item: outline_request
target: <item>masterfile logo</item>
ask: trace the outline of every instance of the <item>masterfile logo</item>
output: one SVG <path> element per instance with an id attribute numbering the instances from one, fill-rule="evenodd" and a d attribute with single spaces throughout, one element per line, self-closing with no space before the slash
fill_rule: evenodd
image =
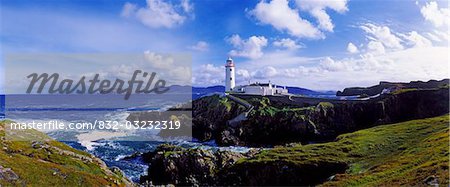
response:
<path id="1" fill-rule="evenodd" d="M 5 75 L 6 80 L 9 84 L 4 88 L 5 96 L 3 114 L 12 120 L 11 125 L 5 127 L 6 140 L 15 141 L 21 141 L 26 140 L 37 141 L 36 136 L 16 136 L 21 131 L 31 129 L 57 134 L 53 138 L 59 141 L 78 141 L 85 138 L 97 140 L 111 138 L 126 141 L 153 141 L 162 139 L 154 135 L 164 132 L 165 137 L 180 140 L 191 140 L 192 134 L 191 130 L 192 112 L 188 103 L 192 100 L 191 71 L 191 58 L 189 53 L 137 53 L 9 53 L 5 55 L 5 66 L 8 70 Z M 182 109 L 176 108 L 179 103 L 184 104 Z"/>

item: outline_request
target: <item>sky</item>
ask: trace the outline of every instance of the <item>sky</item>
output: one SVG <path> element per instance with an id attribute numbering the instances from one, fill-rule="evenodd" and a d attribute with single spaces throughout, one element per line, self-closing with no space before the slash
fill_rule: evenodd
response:
<path id="1" fill-rule="evenodd" d="M 224 85 L 224 61 L 229 57 L 233 57 L 236 67 L 236 80 L 238 85 L 253 82 L 271 82 L 276 84 L 302 87 L 317 90 L 341 90 L 346 87 L 375 85 L 380 81 L 406 81 L 449 78 L 449 43 L 450 11 L 448 1 L 396 0 L 325 0 L 321 1 L 305 0 L 263 0 L 259 1 L 225 0 L 131 0 L 119 1 L 99 0 L 87 1 L 49 0 L 39 1 L 7 0 L 1 2 L 1 21 L 0 76 L 0 88 L 4 88 L 6 70 L 4 57 L 9 54 L 62 53 L 136 53 L 140 54 L 169 53 L 181 53 L 190 55 L 192 60 L 192 76 L 191 81 L 194 86 Z"/>

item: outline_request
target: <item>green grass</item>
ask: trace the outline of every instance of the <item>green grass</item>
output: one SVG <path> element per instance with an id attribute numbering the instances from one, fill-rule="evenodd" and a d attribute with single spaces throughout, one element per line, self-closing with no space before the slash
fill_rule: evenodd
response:
<path id="1" fill-rule="evenodd" d="M 125 186 L 122 180 L 122 176 L 111 172 L 110 170 L 101 166 L 98 159 L 85 152 L 77 150 L 60 142 L 52 140 L 43 133 L 33 130 L 21 131 L 19 136 L 26 137 L 35 136 L 35 140 L 39 140 L 40 146 L 32 147 L 32 141 L 27 141 L 16 139 L 12 139 L 5 132 L 5 125 L 7 125 L 12 121 L 0 121 L 0 165 L 6 168 L 11 168 L 13 172 L 19 176 L 19 180 L 11 181 L 0 180 L 0 186 Z"/>
<path id="2" fill-rule="evenodd" d="M 232 107 L 231 102 L 230 103 L 227 97 L 224 97 L 219 99 L 219 103 L 225 107 L 227 112 L 230 112 Z"/>
<path id="3" fill-rule="evenodd" d="M 393 94 L 394 95 L 403 93 L 408 92 L 415 91 L 419 90 L 416 88 L 407 88 L 403 89 L 395 90 L 395 91 L 390 94 Z"/>
<path id="4" fill-rule="evenodd" d="M 320 102 L 317 106 L 317 107 L 321 107 L 325 109 L 332 108 L 335 106 L 331 103 L 329 102 Z"/>
<path id="5" fill-rule="evenodd" d="M 383 125 L 339 136 L 336 141 L 327 143 L 318 144 L 300 145 L 292 147 L 276 147 L 273 149 L 264 151 L 254 157 L 240 160 L 237 164 L 277 163 L 281 161 L 297 165 L 310 164 L 319 163 L 323 161 L 330 162 L 346 162 L 349 166 L 345 173 L 337 174 L 333 180 L 324 183 L 325 186 L 374 186 L 385 185 L 389 186 L 394 185 L 424 185 L 423 181 L 430 176 L 438 177 L 439 181 L 442 185 L 448 186 L 449 182 L 449 116 L 445 115 L 438 117 L 404 122 L 395 124 Z"/>
<path id="6" fill-rule="evenodd" d="M 325 108 L 332 107 L 333 107 L 333 104 L 326 102 L 322 102 L 317 105 L 318 106 L 303 107 L 297 108 L 299 107 L 288 107 L 278 108 L 272 105 L 269 99 L 269 98 L 264 97 L 260 99 L 258 98 L 252 98 L 251 102 L 256 108 L 250 114 L 250 115 L 255 116 L 264 116 L 273 117 L 277 115 L 283 116 L 287 113 L 292 112 L 298 117 L 302 116 L 303 115 L 307 112 L 311 110 L 314 110 L 315 108 L 320 106 Z"/>

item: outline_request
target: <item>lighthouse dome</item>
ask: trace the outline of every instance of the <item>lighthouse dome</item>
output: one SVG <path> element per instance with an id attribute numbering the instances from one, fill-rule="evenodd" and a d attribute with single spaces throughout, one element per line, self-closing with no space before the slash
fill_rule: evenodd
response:
<path id="1" fill-rule="evenodd" d="M 234 65 L 233 61 L 231 57 L 229 57 L 226 61 L 226 66 L 230 67 L 233 66 L 234 66 Z"/>

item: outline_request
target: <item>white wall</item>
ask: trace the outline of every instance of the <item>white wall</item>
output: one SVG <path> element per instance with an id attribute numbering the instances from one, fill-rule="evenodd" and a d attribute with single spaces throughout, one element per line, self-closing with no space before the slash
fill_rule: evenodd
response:
<path id="1" fill-rule="evenodd" d="M 226 66 L 225 71 L 226 71 L 225 74 L 226 74 L 225 79 L 225 91 L 228 92 L 226 91 L 231 91 L 235 86 L 235 70 L 234 66 Z"/>

